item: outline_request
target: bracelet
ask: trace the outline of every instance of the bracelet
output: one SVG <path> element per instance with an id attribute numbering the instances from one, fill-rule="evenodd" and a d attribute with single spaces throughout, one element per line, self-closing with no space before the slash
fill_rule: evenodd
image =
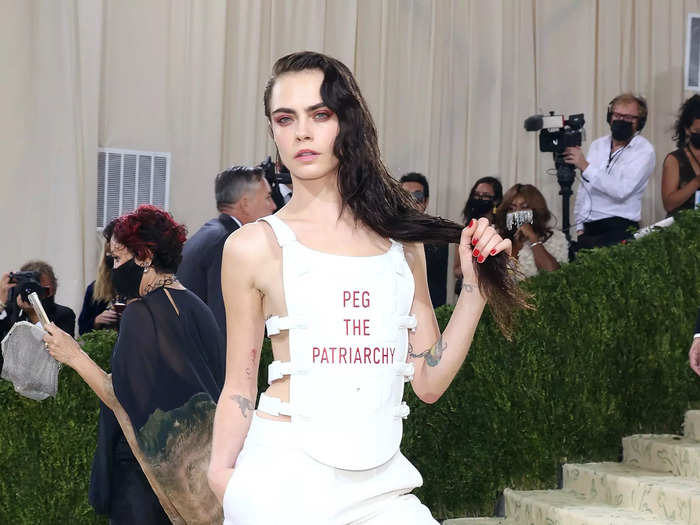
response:
<path id="1" fill-rule="evenodd" d="M 541 241 L 538 241 L 530 243 L 530 247 L 532 248 L 538 245 L 543 245 L 543 242 Z"/>

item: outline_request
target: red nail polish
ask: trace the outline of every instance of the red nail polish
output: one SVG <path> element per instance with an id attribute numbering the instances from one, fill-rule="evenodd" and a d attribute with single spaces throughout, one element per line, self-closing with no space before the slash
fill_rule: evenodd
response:
<path id="1" fill-rule="evenodd" d="M 481 263 L 484 261 L 484 256 L 482 255 L 480 255 L 477 260 L 480 264 Z"/>
<path id="2" fill-rule="evenodd" d="M 479 250 L 475 249 L 473 251 L 473 256 L 475 257 L 479 256 Z"/>
<path id="3" fill-rule="evenodd" d="M 474 223 L 474 219 L 471 219 L 469 224 L 468 227 L 471 228 Z"/>
<path id="4" fill-rule="evenodd" d="M 476 245 L 478 241 L 478 239 L 477 238 L 473 238 L 472 241 L 472 245 Z"/>
<path id="5" fill-rule="evenodd" d="M 492 256 L 496 254 L 496 249 L 492 249 L 490 252 L 490 256 L 491 254 Z"/>

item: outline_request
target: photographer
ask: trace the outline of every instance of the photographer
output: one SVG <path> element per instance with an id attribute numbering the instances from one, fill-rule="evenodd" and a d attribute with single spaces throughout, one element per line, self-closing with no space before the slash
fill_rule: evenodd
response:
<path id="1" fill-rule="evenodd" d="M 221 262 L 224 243 L 230 234 L 244 224 L 250 223 L 275 211 L 275 205 L 270 194 L 270 187 L 261 168 L 252 167 L 235 166 L 218 174 L 215 180 L 215 197 L 220 216 L 204 224 L 185 244 L 183 251 L 183 258 L 178 270 L 178 278 L 182 284 L 201 298 L 212 311 L 222 334 L 226 335 L 225 313 L 221 285 Z"/>
<path id="2" fill-rule="evenodd" d="M 644 98 L 627 93 L 614 97 L 608 107 L 607 118 L 612 134 L 594 140 L 585 158 L 580 147 L 568 147 L 564 154 L 564 160 L 580 169 L 582 173 L 574 209 L 579 248 L 591 248 L 616 244 L 630 237 L 629 227 L 638 228 L 641 215 L 642 197 L 650 176 L 654 171 L 656 160 L 653 145 L 638 133 L 643 129 L 647 116 L 647 104 Z"/>
<path id="3" fill-rule="evenodd" d="M 0 341 L 4 338 L 14 324 L 19 321 L 28 321 L 34 324 L 39 322 L 38 314 L 34 310 L 28 300 L 29 293 L 36 291 L 50 321 L 54 323 L 67 333 L 73 335 L 75 330 L 75 313 L 68 307 L 56 304 L 54 299 L 57 287 L 57 281 L 52 267 L 44 261 L 31 261 L 26 263 L 20 268 L 20 272 L 31 272 L 27 274 L 18 274 L 4 273 L 0 279 Z M 0 356 L 0 370 L 2 367 L 2 360 Z"/>

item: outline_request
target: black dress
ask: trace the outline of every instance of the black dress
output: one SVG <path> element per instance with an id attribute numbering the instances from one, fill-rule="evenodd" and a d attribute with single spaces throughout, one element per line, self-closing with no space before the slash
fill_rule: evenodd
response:
<path id="1" fill-rule="evenodd" d="M 679 167 L 679 184 L 677 189 L 682 188 L 696 177 L 696 175 L 688 158 L 684 150 L 685 149 L 678 149 L 668 154 L 677 160 Z M 687 200 L 678 207 L 667 214 L 668 217 L 683 209 L 694 209 L 695 203 L 695 196 L 693 193 Z"/>
<path id="2" fill-rule="evenodd" d="M 78 320 L 79 335 L 82 335 L 93 330 L 96 317 L 107 309 L 110 304 L 104 301 L 95 301 L 93 298 L 93 294 L 95 282 L 94 281 L 88 285 L 84 298 L 83 305 Z M 116 324 L 113 326 L 105 326 L 101 328 L 116 328 Z"/>
<path id="3" fill-rule="evenodd" d="M 158 466 L 159 481 L 169 494 L 184 500 L 188 496 L 177 492 L 182 485 L 178 477 L 182 465 L 192 465 L 191 456 L 198 454 L 210 441 L 215 405 L 223 385 L 225 373 L 225 347 L 212 312 L 198 297 L 188 290 L 160 288 L 127 305 L 122 315 L 119 334 L 112 356 L 112 381 L 117 398 L 129 417 L 142 452 L 150 464 Z M 109 477 L 93 481 L 95 493 L 91 490 L 91 503 L 104 503 L 105 488 L 109 496 L 109 513 L 112 523 L 164 524 L 169 522 L 126 442 L 111 411 L 102 409 L 100 421 L 100 433 L 104 432 L 105 441 L 113 443 L 107 454 L 95 458 L 96 462 L 108 463 L 111 473 Z"/>

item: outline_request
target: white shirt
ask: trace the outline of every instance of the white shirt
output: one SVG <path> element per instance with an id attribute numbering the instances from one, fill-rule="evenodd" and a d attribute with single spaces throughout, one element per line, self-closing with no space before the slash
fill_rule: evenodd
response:
<path id="1" fill-rule="evenodd" d="M 611 136 L 607 135 L 594 141 L 591 145 L 586 158 L 589 165 L 582 174 L 581 181 L 577 191 L 574 210 L 576 229 L 582 231 L 584 223 L 611 217 L 621 217 L 632 221 L 640 222 L 642 198 L 649 179 L 655 168 L 656 158 L 654 149 L 650 142 L 640 135 L 635 135 L 628 145 L 615 151 L 611 156 Z"/>
<path id="2" fill-rule="evenodd" d="M 279 190 L 285 204 L 291 199 L 292 191 L 292 190 L 288 185 L 284 184 L 279 184 Z"/>

